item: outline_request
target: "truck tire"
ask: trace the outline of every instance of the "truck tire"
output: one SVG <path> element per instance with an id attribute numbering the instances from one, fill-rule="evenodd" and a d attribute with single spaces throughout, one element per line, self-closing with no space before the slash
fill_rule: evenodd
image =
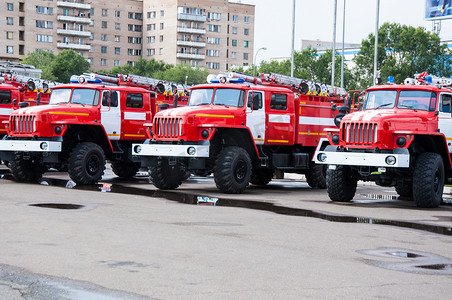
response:
<path id="1" fill-rule="evenodd" d="M 328 196 L 332 201 L 341 202 L 350 202 L 353 198 L 356 192 L 357 184 L 357 178 L 356 174 L 352 171 L 350 167 L 346 166 L 336 166 L 336 169 L 327 169 L 326 174 L 326 179 Z"/>
<path id="2" fill-rule="evenodd" d="M 327 185 L 326 184 L 326 175 L 327 165 L 315 164 L 311 167 L 311 168 L 306 174 L 306 180 L 308 184 L 311 188 L 318 189 L 325 189 Z"/>
<path id="3" fill-rule="evenodd" d="M 29 160 L 24 160 L 19 154 L 15 159 L 15 160 L 10 162 L 9 165 L 12 175 L 16 181 L 21 182 L 35 182 L 42 177 L 45 171 L 45 167 L 39 161 L 31 159 Z"/>
<path id="4" fill-rule="evenodd" d="M 444 166 L 442 158 L 439 154 L 428 152 L 420 155 L 416 160 L 413 175 L 413 198 L 417 206 L 423 208 L 435 208 L 439 206 L 442 200 L 442 195 L 444 186 L 445 176 Z"/>
<path id="5" fill-rule="evenodd" d="M 271 181 L 273 177 L 274 171 L 273 169 L 254 169 L 252 172 L 250 179 L 250 183 L 257 185 L 265 186 L 266 185 Z"/>
<path id="6" fill-rule="evenodd" d="M 68 163 L 68 172 L 70 177 L 76 184 L 83 185 L 96 184 L 104 174 L 106 160 L 104 152 L 100 146 L 91 142 L 84 142 L 77 145 L 71 152 Z"/>
<path id="7" fill-rule="evenodd" d="M 157 161 L 157 165 L 149 168 L 150 177 L 154 186 L 160 189 L 175 189 L 180 186 L 185 176 L 185 172 L 183 166 L 178 162 L 174 165 L 169 165 L 168 159 L 159 157 Z"/>
<path id="8" fill-rule="evenodd" d="M 402 197 L 410 197 L 410 199 L 413 195 L 413 187 L 412 183 L 400 183 L 402 184 L 397 184 L 395 187 L 395 189 L 398 195 Z"/>
<path id="9" fill-rule="evenodd" d="M 241 193 L 245 190 L 248 185 L 250 179 L 252 166 L 250 157 L 247 151 L 240 147 L 234 146 L 229 146 L 222 150 L 217 159 L 214 169 L 214 178 L 217 188 L 224 193 L 232 193 L 236 194 Z"/>
<path id="10" fill-rule="evenodd" d="M 139 163 L 135 163 L 119 161 L 114 161 L 112 162 L 111 163 L 112 170 L 117 177 L 127 178 L 131 178 L 136 175 L 137 172 L 139 171 L 140 165 Z"/>

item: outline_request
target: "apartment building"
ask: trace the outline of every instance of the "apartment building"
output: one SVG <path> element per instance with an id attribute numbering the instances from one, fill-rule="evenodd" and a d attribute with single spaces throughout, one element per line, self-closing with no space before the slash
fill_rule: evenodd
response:
<path id="1" fill-rule="evenodd" d="M 224 71 L 233 66 L 244 66 L 251 65 L 253 61 L 254 35 L 254 6 L 222 0 L 193 0 L 189 1 L 175 0 L 70 0 L 63 1 L 49 0 L 6 0 L 0 8 L 4 13 L 0 20 L 0 60 L 19 61 L 25 54 L 39 49 L 52 52 L 56 54 L 65 49 L 72 49 L 87 59 L 90 63 L 93 70 L 110 69 L 115 66 L 128 64 L 133 65 L 141 58 L 154 59 L 168 63 L 203 67 L 212 70 Z"/>

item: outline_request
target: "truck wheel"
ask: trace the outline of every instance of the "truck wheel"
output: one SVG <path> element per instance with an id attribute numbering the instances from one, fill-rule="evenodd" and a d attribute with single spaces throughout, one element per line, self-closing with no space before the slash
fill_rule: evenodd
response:
<path id="1" fill-rule="evenodd" d="M 28 160 L 24 160 L 20 155 L 16 156 L 15 160 L 10 162 L 9 165 L 12 175 L 16 181 L 23 182 L 35 182 L 42 177 L 45 171 L 45 166 L 38 161 L 32 159 Z"/>
<path id="2" fill-rule="evenodd" d="M 127 178 L 131 178 L 136 175 L 137 172 L 139 171 L 140 165 L 139 163 L 134 163 L 119 161 L 114 161 L 112 162 L 111 163 L 112 170 L 118 177 Z"/>
<path id="3" fill-rule="evenodd" d="M 395 189 L 398 195 L 402 197 L 412 197 L 413 195 L 413 187 L 412 183 L 400 183 L 402 184 L 397 184 L 395 187 Z"/>
<path id="4" fill-rule="evenodd" d="M 157 161 L 157 165 L 150 168 L 149 171 L 152 182 L 154 186 L 160 189 L 175 189 L 180 186 L 185 176 L 185 172 L 183 166 L 178 162 L 174 165 L 170 165 L 167 158 L 161 158 L 159 157 Z"/>
<path id="5" fill-rule="evenodd" d="M 254 169 L 252 173 L 250 178 L 250 182 L 255 185 L 259 185 L 264 186 L 268 184 L 272 179 L 273 178 L 274 170 L 272 169 Z"/>
<path id="6" fill-rule="evenodd" d="M 352 171 L 350 167 L 346 166 L 336 166 L 336 169 L 327 169 L 326 176 L 327 189 L 328 195 L 332 201 L 343 202 L 348 202 L 352 200 L 355 194 L 357 186 L 357 178 L 356 174 Z"/>
<path id="7" fill-rule="evenodd" d="M 216 162 L 214 169 L 214 178 L 217 188 L 226 193 L 242 193 L 248 185 L 251 173 L 251 160 L 247 151 L 240 147 L 234 146 L 223 148 Z"/>
<path id="8" fill-rule="evenodd" d="M 77 145 L 73 150 L 70 155 L 68 163 L 68 172 L 70 177 L 76 184 L 83 185 L 96 184 L 104 174 L 106 160 L 102 148 L 97 144 L 90 142 L 84 142 Z"/>
<path id="9" fill-rule="evenodd" d="M 315 164 L 311 167 L 311 168 L 306 174 L 306 180 L 308 184 L 311 188 L 318 189 L 325 189 L 327 185 L 326 184 L 326 175 L 327 165 Z"/>
<path id="10" fill-rule="evenodd" d="M 418 207 L 427 208 L 434 208 L 439 206 L 442 200 L 442 196 L 444 185 L 445 175 L 443 161 L 441 155 L 434 153 L 428 152 L 420 155 L 415 164 L 413 176 L 413 199 Z"/>

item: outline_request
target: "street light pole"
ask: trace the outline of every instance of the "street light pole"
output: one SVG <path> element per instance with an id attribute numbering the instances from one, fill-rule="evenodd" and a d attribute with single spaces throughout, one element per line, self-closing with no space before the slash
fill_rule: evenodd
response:
<path id="1" fill-rule="evenodd" d="M 259 48 L 256 52 L 256 53 L 254 57 L 253 68 L 253 76 L 255 75 L 256 63 L 256 59 L 258 54 L 260 50 L 267 50 L 267 48 L 266 47 L 263 47 Z"/>
<path id="2" fill-rule="evenodd" d="M 335 61 L 336 43 L 336 32 L 337 14 L 337 0 L 335 0 L 334 12 L 334 16 L 333 35 L 333 40 L 332 59 L 332 69 L 331 86 L 334 86 L 335 84 Z"/>
<path id="3" fill-rule="evenodd" d="M 293 0 L 293 11 L 292 28 L 292 37 L 291 54 L 291 75 L 293 78 L 294 74 L 294 49 L 295 31 L 295 10 L 296 6 L 295 4 L 295 0 Z"/>
<path id="4" fill-rule="evenodd" d="M 379 16 L 380 0 L 377 0 L 376 15 L 376 19 L 375 36 L 374 55 L 374 69 L 373 84 L 375 84 L 377 76 L 377 63 L 378 45 L 378 38 L 379 20 Z"/>
<path id="5" fill-rule="evenodd" d="M 344 0 L 343 17 L 343 24 L 342 43 L 342 50 L 341 69 L 341 88 L 345 87 L 344 86 L 344 61 L 345 57 L 344 53 L 345 49 L 345 22 L 346 4 L 346 0 Z"/>

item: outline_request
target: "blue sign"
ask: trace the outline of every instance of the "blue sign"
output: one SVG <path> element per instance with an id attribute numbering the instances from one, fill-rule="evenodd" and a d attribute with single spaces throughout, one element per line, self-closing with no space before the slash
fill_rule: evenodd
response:
<path id="1" fill-rule="evenodd" d="M 426 3 L 425 15 L 425 19 L 429 20 L 442 19 L 448 19 L 452 18 L 452 0 L 427 0 Z"/>

